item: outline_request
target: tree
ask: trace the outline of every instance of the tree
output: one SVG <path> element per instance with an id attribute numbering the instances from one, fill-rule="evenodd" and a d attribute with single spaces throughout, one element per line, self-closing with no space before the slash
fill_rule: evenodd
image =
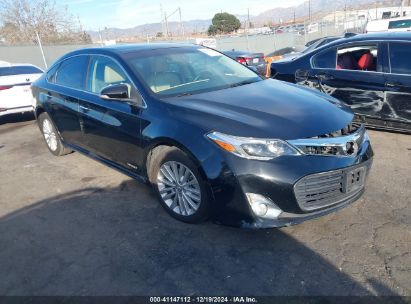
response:
<path id="1" fill-rule="evenodd" d="M 209 35 L 223 34 L 230 33 L 236 31 L 241 27 L 241 23 L 236 16 L 233 15 L 228 13 L 216 13 L 212 20 L 212 26 L 211 24 L 208 30 Z"/>
<path id="2" fill-rule="evenodd" d="M 63 8 L 57 7 L 56 3 L 50 0 L 0 0 L 0 20 L 2 24 L 0 27 L 0 36 L 4 37 L 8 43 L 16 44 L 17 43 L 36 43 L 36 31 L 39 35 L 44 43 L 89 43 L 91 40 L 89 35 L 83 31 L 80 24 L 76 24 L 72 15 L 68 13 L 67 8 Z"/>

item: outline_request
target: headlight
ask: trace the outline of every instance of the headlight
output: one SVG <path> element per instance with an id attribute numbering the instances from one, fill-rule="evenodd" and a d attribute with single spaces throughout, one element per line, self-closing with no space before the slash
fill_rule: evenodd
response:
<path id="1" fill-rule="evenodd" d="M 213 141 L 224 150 L 245 158 L 265 160 L 271 159 L 283 155 L 299 155 L 300 153 L 290 145 L 284 141 L 277 139 L 261 139 L 241 137 L 228 135 L 217 132 L 207 133 L 207 137 Z"/>

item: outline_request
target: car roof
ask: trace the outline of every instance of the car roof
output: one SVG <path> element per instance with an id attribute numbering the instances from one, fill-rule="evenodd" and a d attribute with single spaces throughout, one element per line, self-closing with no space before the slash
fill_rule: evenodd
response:
<path id="1" fill-rule="evenodd" d="M 411 41 L 411 32 L 373 32 L 375 33 L 359 34 L 349 37 L 342 37 L 325 45 L 318 49 L 321 49 L 326 46 L 328 47 L 330 46 L 337 45 L 342 43 L 351 42 L 371 41 L 378 40 L 392 40 Z"/>
<path id="2" fill-rule="evenodd" d="M 147 44 L 140 43 L 142 44 L 124 44 L 108 46 L 85 48 L 73 51 L 64 56 L 75 54 L 104 54 L 109 53 L 120 54 L 143 51 L 160 49 L 175 48 L 196 48 L 201 47 L 193 44 L 173 43 L 153 43 Z"/>
<path id="3" fill-rule="evenodd" d="M 411 41 L 411 32 L 374 32 L 376 33 L 359 34 L 348 37 L 342 37 L 339 39 L 332 41 L 317 48 L 315 48 L 306 53 L 303 53 L 304 56 L 310 54 L 316 53 L 330 47 L 337 46 L 343 43 L 357 42 L 368 41 L 373 41 L 377 40 L 386 41 L 392 40 L 401 41 Z"/>
<path id="4" fill-rule="evenodd" d="M 43 70 L 37 66 L 34 65 L 29 63 L 12 63 L 4 61 L 0 61 L 0 67 L 10 67 L 25 66 L 29 66 L 37 68 L 41 70 Z"/>
<path id="5" fill-rule="evenodd" d="M 53 63 L 52 67 L 54 66 L 63 60 L 72 56 L 79 55 L 95 54 L 106 55 L 119 55 L 130 53 L 140 52 L 152 50 L 172 48 L 180 48 L 191 49 L 195 48 L 204 47 L 198 45 L 186 43 L 149 43 L 151 44 L 143 43 L 138 44 L 123 44 L 107 46 L 84 48 L 72 51 L 64 55 Z"/>
<path id="6" fill-rule="evenodd" d="M 411 40 L 411 32 L 373 32 L 375 33 L 360 34 L 347 38 L 343 38 L 347 41 L 353 41 L 374 40 Z"/>

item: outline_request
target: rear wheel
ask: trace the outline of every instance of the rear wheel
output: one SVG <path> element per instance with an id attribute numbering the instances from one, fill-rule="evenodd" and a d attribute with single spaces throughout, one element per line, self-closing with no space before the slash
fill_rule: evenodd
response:
<path id="1" fill-rule="evenodd" d="M 42 113 L 38 118 L 40 128 L 48 148 L 50 152 L 56 156 L 61 156 L 73 152 L 64 146 L 59 135 L 50 118 L 47 113 Z"/>
<path id="2" fill-rule="evenodd" d="M 165 147 L 153 155 L 150 167 L 149 177 L 155 191 L 162 205 L 170 215 L 179 220 L 190 223 L 198 223 L 208 218 L 209 212 L 209 196 L 207 186 L 196 165 L 187 154 L 175 147 Z"/>

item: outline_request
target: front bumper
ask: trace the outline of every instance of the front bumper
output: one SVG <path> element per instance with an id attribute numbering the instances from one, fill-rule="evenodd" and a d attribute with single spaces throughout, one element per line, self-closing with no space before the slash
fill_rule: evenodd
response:
<path id="1" fill-rule="evenodd" d="M 295 225 L 303 222 L 309 220 L 317 218 L 337 211 L 356 201 L 361 197 L 364 192 L 365 188 L 365 184 L 360 188 L 347 195 L 340 199 L 336 199 L 333 203 L 313 211 L 309 211 L 304 214 L 283 212 L 277 219 L 263 219 L 257 218 L 252 224 L 251 228 L 268 228 L 288 226 Z M 366 179 L 372 164 L 372 158 L 366 162 L 352 167 L 344 168 L 346 170 L 350 170 L 356 168 L 366 168 L 367 172 L 365 178 Z"/>
<path id="2" fill-rule="evenodd" d="M 369 140 L 363 143 L 356 156 L 348 157 L 310 155 L 296 156 L 284 156 L 268 161 L 244 159 L 228 153 L 224 156 L 225 162 L 224 166 L 225 170 L 221 173 L 219 178 L 212 182 L 212 188 L 215 201 L 215 218 L 217 222 L 228 225 L 252 228 L 263 228 L 287 226 L 296 224 L 334 212 L 356 201 L 364 193 L 364 186 L 350 195 L 315 210 L 303 210 L 297 200 L 294 187 L 298 181 L 307 176 L 315 174 L 337 170 L 347 170 L 347 168 L 367 167 L 367 176 L 372 164 L 373 153 Z M 269 199 L 283 211 L 277 219 L 266 219 L 258 217 L 253 212 L 247 199 L 246 193 L 253 193 L 261 195 Z"/>

